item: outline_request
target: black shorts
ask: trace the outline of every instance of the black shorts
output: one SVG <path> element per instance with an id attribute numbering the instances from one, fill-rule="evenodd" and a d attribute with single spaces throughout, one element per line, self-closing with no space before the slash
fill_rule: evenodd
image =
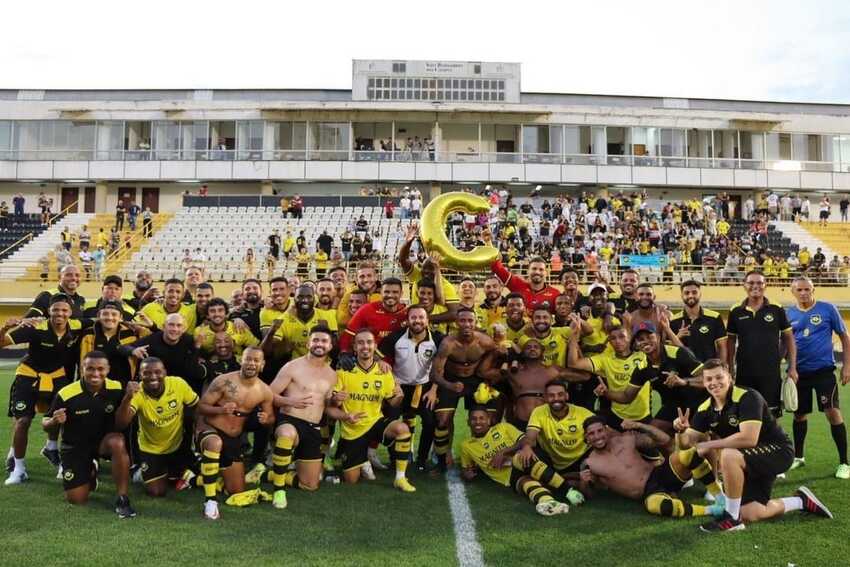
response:
<path id="1" fill-rule="evenodd" d="M 302 419 L 292 416 L 278 413 L 275 425 L 275 429 L 284 424 L 292 425 L 295 429 L 298 436 L 298 444 L 293 449 L 293 460 L 298 461 L 322 461 L 324 457 L 322 450 L 322 436 L 320 424 L 314 424 Z"/>
<path id="2" fill-rule="evenodd" d="M 37 411 L 44 414 L 50 407 L 56 394 L 61 389 L 72 381 L 64 376 L 53 378 L 52 389 L 45 391 L 40 390 L 41 380 L 30 376 L 16 375 L 11 385 L 9 401 L 8 416 L 16 418 L 27 417 L 33 417 Z"/>
<path id="3" fill-rule="evenodd" d="M 681 491 L 687 481 L 680 479 L 673 469 L 669 457 L 653 469 L 645 484 L 643 496 L 644 499 L 653 494 L 661 493 L 670 494 L 675 494 Z"/>
<path id="4" fill-rule="evenodd" d="M 782 380 L 777 368 L 776 374 L 762 376 L 742 373 L 738 371 L 735 385 L 749 387 L 759 392 L 766 401 L 773 415 L 780 418 L 782 412 L 781 395 L 781 390 Z"/>
<path id="5" fill-rule="evenodd" d="M 162 454 L 148 453 L 139 449 L 139 461 L 142 478 L 145 484 L 165 478 L 170 479 L 178 479 L 191 463 L 192 459 L 191 454 L 182 446 L 173 452 Z"/>
<path id="6" fill-rule="evenodd" d="M 570 382 L 568 386 L 569 403 L 585 408 L 593 412 L 596 404 L 597 397 L 594 393 L 594 389 L 598 382 L 593 379 L 581 382 Z"/>
<path id="7" fill-rule="evenodd" d="M 382 417 L 364 434 L 354 439 L 344 439 L 340 438 L 338 446 L 338 455 L 342 460 L 342 466 L 344 471 L 355 469 L 360 467 L 367 462 L 368 447 L 372 441 L 380 441 L 386 446 L 391 445 L 394 440 L 385 439 L 384 433 L 387 428 L 394 420 L 386 417 Z"/>
<path id="8" fill-rule="evenodd" d="M 828 219 L 830 215 L 830 211 L 820 211 L 819 214 L 819 218 L 822 219 Z"/>
<path id="9" fill-rule="evenodd" d="M 781 443 L 766 443 L 752 448 L 740 450 L 744 457 L 746 465 L 744 486 L 742 498 L 742 505 L 751 502 L 758 502 L 765 505 L 770 499 L 772 488 L 777 475 L 786 472 L 792 463 L 794 458 L 793 448 L 790 441 Z"/>
<path id="10" fill-rule="evenodd" d="M 241 463 L 243 459 L 242 456 L 242 436 L 231 437 L 218 429 L 208 425 L 207 428 L 197 433 L 196 438 L 196 446 L 198 451 L 202 453 L 203 440 L 210 436 L 215 435 L 221 439 L 222 443 L 222 448 L 220 454 L 219 465 L 221 469 L 227 468 L 235 462 Z"/>
<path id="11" fill-rule="evenodd" d="M 812 392 L 814 391 L 817 397 L 817 406 L 819 411 L 823 412 L 828 409 L 839 409 L 839 392 L 835 375 L 835 367 L 829 367 L 808 373 L 799 373 L 799 379 L 797 383 L 798 408 L 795 414 L 800 415 L 812 413 L 813 407 Z"/>
<path id="12" fill-rule="evenodd" d="M 517 428 L 520 432 L 525 433 L 528 424 L 528 420 L 520 420 L 514 415 L 507 419 L 507 422 Z"/>
<path id="13" fill-rule="evenodd" d="M 447 376 L 445 379 L 452 383 L 462 382 L 464 386 L 463 391 L 459 393 L 441 386 L 438 389 L 438 400 L 435 408 L 435 412 L 453 411 L 457 409 L 459 400 L 464 399 L 464 408 L 468 410 L 477 405 L 474 399 L 474 394 L 479 385 L 483 382 L 480 378 L 472 377 L 461 379 L 452 378 Z M 498 403 L 496 399 L 492 399 L 485 406 L 488 411 L 495 412 L 498 410 Z"/>
<path id="14" fill-rule="evenodd" d="M 591 449 L 586 450 L 585 453 L 578 458 L 572 463 L 566 467 L 558 468 L 554 463 L 551 457 L 543 448 L 538 445 L 536 445 L 533 450 L 537 458 L 551 467 L 558 473 L 562 475 L 570 473 L 579 473 L 581 466 L 590 453 Z"/>
<path id="15" fill-rule="evenodd" d="M 62 469 L 63 489 L 67 491 L 90 483 L 96 471 L 94 462 L 98 460 L 99 456 L 100 439 L 94 444 L 81 447 L 63 447 L 60 451 L 60 458 Z"/>

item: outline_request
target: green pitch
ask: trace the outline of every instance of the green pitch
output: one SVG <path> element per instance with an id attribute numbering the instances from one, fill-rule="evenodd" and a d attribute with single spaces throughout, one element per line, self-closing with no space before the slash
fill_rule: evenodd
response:
<path id="1" fill-rule="evenodd" d="M 319 565 L 348 566 L 405 565 L 439 566 L 456 564 L 455 539 L 445 480 L 410 475 L 418 491 L 410 496 L 391 489 L 391 473 L 379 473 L 379 480 L 354 486 L 324 485 L 315 494 L 290 491 L 288 510 L 278 511 L 266 504 L 240 509 L 222 505 L 222 520 L 216 524 L 201 518 L 202 492 L 196 489 L 157 500 L 146 497 L 139 485 L 131 485 L 131 499 L 140 516 L 121 522 L 113 512 L 114 491 L 107 466 L 101 472 L 101 486 L 87 508 L 74 508 L 62 502 L 61 483 L 39 452 L 45 436 L 34 423 L 28 458 L 29 482 L 19 487 L 0 487 L 0 524 L 2 532 L 0 566 L 99 565 Z M 776 484 L 775 496 L 790 495 L 799 484 L 809 485 L 837 516 L 832 522 L 796 513 L 780 521 L 748 526 L 744 532 L 711 536 L 697 532 L 698 520 L 668 520 L 648 516 L 637 503 L 603 495 L 561 517 L 539 518 L 527 501 L 483 479 L 465 487 L 486 565 L 546 565 L 773 566 L 841 566 L 850 564 L 847 534 L 850 527 L 850 482 L 834 480 L 835 450 L 824 418 L 816 413 L 810 423 L 806 466 Z M 11 369 L 0 370 L 0 404 L 6 408 Z M 4 455 L 9 443 L 9 420 L 0 420 L 0 446 Z M 466 426 L 459 414 L 456 429 L 465 436 Z M 686 497 L 699 499 L 701 491 L 693 490 Z"/>

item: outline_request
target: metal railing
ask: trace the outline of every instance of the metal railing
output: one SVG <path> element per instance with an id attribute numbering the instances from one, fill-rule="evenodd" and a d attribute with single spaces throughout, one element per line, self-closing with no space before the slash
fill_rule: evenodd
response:
<path id="1" fill-rule="evenodd" d="M 87 149 L 47 150 L 0 150 L 0 160 L 23 161 L 342 161 L 480 163 L 582 165 L 600 165 L 687 168 L 769 170 L 789 171 L 850 172 L 850 163 L 827 161 L 807 161 L 784 159 L 755 159 L 712 157 L 596 154 L 529 153 L 509 152 L 480 152 L 471 148 L 467 151 L 438 152 L 428 149 L 403 149 L 396 151 L 369 151 L 337 149 L 158 149 L 100 150 Z"/>
<path id="2" fill-rule="evenodd" d="M 0 250 L 0 258 L 4 258 L 7 252 L 15 249 L 21 244 L 33 239 L 37 234 L 34 232 L 30 232 L 2 250 Z M 74 201 L 73 203 L 65 208 L 61 211 L 48 218 L 47 227 L 49 228 L 57 218 L 61 217 L 68 213 L 73 208 L 77 208 L 79 201 Z M 45 231 L 42 231 L 39 235 Z"/>

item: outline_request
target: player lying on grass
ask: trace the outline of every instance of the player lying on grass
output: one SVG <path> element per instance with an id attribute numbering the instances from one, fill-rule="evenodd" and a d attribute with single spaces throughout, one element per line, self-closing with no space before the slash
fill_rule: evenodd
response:
<path id="1" fill-rule="evenodd" d="M 480 471 L 498 484 L 513 488 L 517 493 L 526 495 L 534 505 L 538 514 L 548 516 L 568 513 L 569 509 L 567 504 L 556 501 L 550 491 L 539 482 L 511 465 L 511 458 L 522 445 L 524 434 L 511 424 L 504 422 L 491 426 L 489 413 L 484 406 L 471 408 L 468 414 L 468 422 L 472 436 L 461 444 L 461 454 L 462 478 L 467 481 L 473 481 Z"/>

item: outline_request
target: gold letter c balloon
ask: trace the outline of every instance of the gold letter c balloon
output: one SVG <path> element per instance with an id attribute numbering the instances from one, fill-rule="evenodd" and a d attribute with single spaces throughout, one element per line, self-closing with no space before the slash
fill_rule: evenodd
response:
<path id="1" fill-rule="evenodd" d="M 427 252 L 438 252 L 442 256 L 444 265 L 459 270 L 471 270 L 487 268 L 498 258 L 498 250 L 491 245 L 479 246 L 468 252 L 460 251 L 452 245 L 445 233 L 445 225 L 449 215 L 456 211 L 475 214 L 486 213 L 490 211 L 490 203 L 484 197 L 462 192 L 452 192 L 438 196 L 429 203 L 423 211 L 420 232 L 420 237 Z"/>

